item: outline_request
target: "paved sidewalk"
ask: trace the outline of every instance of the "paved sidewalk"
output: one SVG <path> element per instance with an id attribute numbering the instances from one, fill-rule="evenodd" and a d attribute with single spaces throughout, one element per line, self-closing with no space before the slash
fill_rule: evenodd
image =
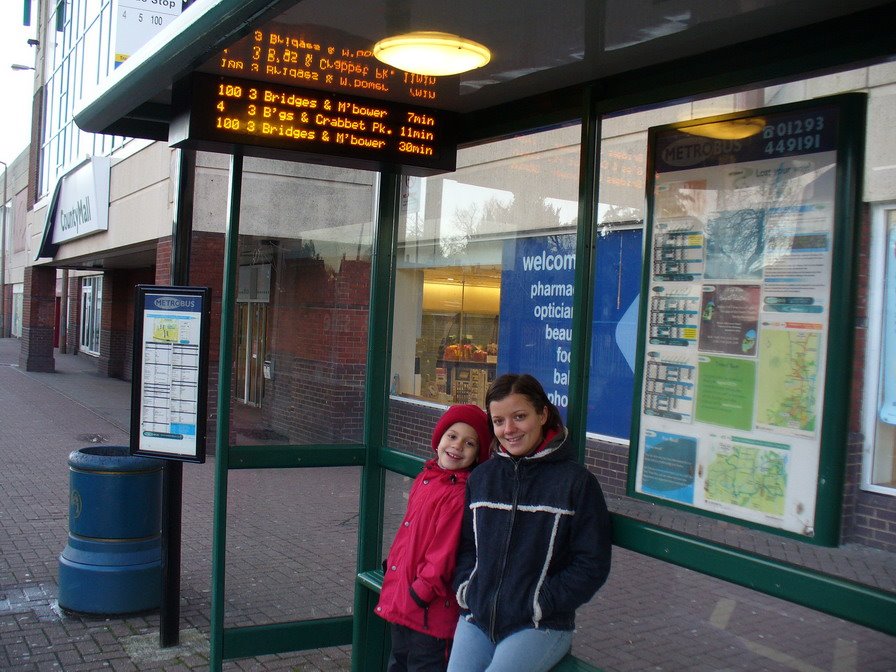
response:
<path id="1" fill-rule="evenodd" d="M 98 376 L 87 358 L 56 354 L 57 374 L 26 373 L 18 368 L 18 340 L 0 339 L 0 669 L 21 672 L 52 670 L 207 670 L 210 602 L 210 559 L 214 458 L 203 465 L 184 464 L 181 646 L 163 650 L 158 647 L 158 613 L 116 618 L 90 618 L 61 612 L 57 603 L 58 556 L 66 542 L 68 519 L 68 453 L 90 443 L 124 444 L 128 441 L 130 383 Z M 581 613 L 574 652 L 609 672 L 673 671 L 892 672 L 896 669 L 896 638 L 654 560 L 617 550 L 609 583 Z M 343 615 L 351 613 L 355 561 L 359 468 L 231 471 L 228 500 L 226 624 L 234 626 Z M 892 555 L 855 548 L 820 552 L 806 563 L 833 567 L 840 576 L 859 576 L 876 585 L 896 585 L 896 564 Z M 294 670 L 302 672 L 350 669 L 350 647 L 226 662 L 224 670 Z M 393 475 L 387 479 L 389 526 L 400 515 L 409 480 Z"/>
<path id="2" fill-rule="evenodd" d="M 158 612 L 120 618 L 86 617 L 61 612 L 57 602 L 58 556 L 65 546 L 68 526 L 68 453 L 90 444 L 127 444 L 130 418 L 130 383 L 97 375 L 88 359 L 74 355 L 56 355 L 56 374 L 26 373 L 18 368 L 19 342 L 14 339 L 0 339 L 0 584 L 0 670 L 22 672 L 53 670 L 77 671 L 110 670 L 208 670 L 212 518 L 214 459 L 203 465 L 184 464 L 182 576 L 180 646 L 160 649 Z M 335 469 L 322 479 L 315 469 L 267 475 L 237 472 L 231 478 L 229 502 L 234 523 L 229 531 L 227 626 L 346 614 L 350 611 L 356 528 L 332 517 L 357 506 L 357 474 Z M 350 646 L 332 649 L 225 663 L 225 670 L 350 670 Z M 308 567 L 318 568 L 322 562 L 341 570 L 342 594 L 323 601 L 294 589 L 281 590 Z M 340 502 L 333 513 L 301 531 L 296 509 L 324 511 L 333 500 Z M 327 548 L 295 547 L 310 530 L 319 533 L 324 526 L 328 533 Z"/>

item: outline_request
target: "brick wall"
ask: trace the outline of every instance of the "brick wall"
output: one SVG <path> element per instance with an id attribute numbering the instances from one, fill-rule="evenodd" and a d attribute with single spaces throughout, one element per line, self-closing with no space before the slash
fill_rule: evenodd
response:
<path id="1" fill-rule="evenodd" d="M 892 552 L 896 552 L 896 498 L 886 495 L 862 491 L 856 499 L 850 533 L 844 541 L 849 541 Z"/>
<path id="2" fill-rule="evenodd" d="M 403 401 L 392 400 L 390 404 L 388 430 L 388 446 L 394 449 L 401 450 L 427 459 L 434 456 L 431 446 L 432 431 L 443 411 L 441 409 Z"/>
<path id="3" fill-rule="evenodd" d="M 281 261 L 276 266 L 278 275 L 273 278 L 271 301 L 269 305 L 269 342 L 267 356 L 273 363 L 273 378 L 266 381 L 262 412 L 265 425 L 295 443 L 357 442 L 363 439 L 363 426 L 370 277 L 370 261 L 343 260 L 335 271 L 328 268 L 322 259 L 306 257 Z"/>
<path id="4" fill-rule="evenodd" d="M 408 401 L 392 399 L 390 403 L 388 434 L 388 447 L 426 458 L 432 457 L 431 440 L 432 430 L 444 410 Z M 625 492 L 628 467 L 628 446 L 594 440 L 588 440 L 586 444 L 585 464 L 597 477 L 606 495 L 624 496 Z"/>
<path id="5" fill-rule="evenodd" d="M 12 303 L 13 297 L 12 288 L 12 284 L 0 285 L 0 291 L 2 291 L 4 295 L 4 313 L 2 323 L 3 331 L 0 335 L 1 338 L 11 334 L 12 322 L 12 311 L 13 307 Z M 3 278 L 0 278 L 0 283 L 2 283 Z"/>
<path id="6" fill-rule="evenodd" d="M 191 239 L 191 254 L 189 282 L 191 286 L 207 286 L 211 288 L 211 314 L 209 336 L 209 365 L 217 368 L 220 340 L 224 255 L 224 235 L 216 233 L 194 232 Z M 163 285 L 170 283 L 170 248 L 169 246 L 168 261 Z M 160 277 L 157 270 L 157 278 Z"/>
<path id="7" fill-rule="evenodd" d="M 189 282 L 191 286 L 207 286 L 211 288 L 211 300 L 209 338 L 208 385 L 207 392 L 207 431 L 206 450 L 207 454 L 214 454 L 217 432 L 216 422 L 217 417 L 218 372 L 222 300 L 224 253 L 224 234 L 204 232 L 193 232 L 191 237 L 190 272 Z M 157 245 L 154 283 L 160 285 L 171 285 L 171 260 L 172 242 L 170 237 L 158 239 Z"/>
<path id="8" fill-rule="evenodd" d="M 171 280 L 170 275 L 171 265 L 172 242 L 170 237 L 158 238 L 156 250 L 155 277 L 154 283 L 160 285 L 169 285 Z"/>
<path id="9" fill-rule="evenodd" d="M 129 381 L 133 379 L 134 328 L 135 297 L 136 285 L 141 284 L 150 284 L 154 282 L 154 268 L 148 268 L 132 272 L 128 274 L 124 291 L 124 297 L 126 305 L 123 328 L 126 335 L 124 346 L 123 358 L 122 379 Z"/>
<path id="10" fill-rule="evenodd" d="M 286 353 L 272 353 L 274 378 L 267 382 L 262 410 L 265 424 L 290 442 L 298 444 L 360 442 L 363 438 L 363 407 L 366 366 L 362 363 L 349 365 L 299 358 Z"/>
<path id="11" fill-rule="evenodd" d="M 105 272 L 104 277 L 100 356 L 97 363 L 98 372 L 127 380 L 132 380 L 134 329 L 134 309 L 135 289 L 138 284 L 153 284 L 155 276 L 154 268 L 141 269 L 119 269 Z"/>
<path id="12" fill-rule="evenodd" d="M 54 338 L 56 274 L 55 268 L 29 266 L 24 269 L 23 306 L 23 329 L 19 363 L 20 367 L 27 371 L 55 372 L 55 365 L 53 351 Z"/>
<path id="13" fill-rule="evenodd" d="M 119 270 L 105 271 L 103 278 L 99 354 L 96 364 L 98 373 L 111 377 L 122 378 L 124 373 L 124 360 L 127 347 L 126 343 L 128 336 L 127 330 L 128 286 L 130 275 L 127 271 Z"/>
<path id="14" fill-rule="evenodd" d="M 629 446 L 590 439 L 586 443 L 585 464 L 598 478 L 605 495 L 622 496 L 626 495 L 626 488 L 628 472 Z"/>

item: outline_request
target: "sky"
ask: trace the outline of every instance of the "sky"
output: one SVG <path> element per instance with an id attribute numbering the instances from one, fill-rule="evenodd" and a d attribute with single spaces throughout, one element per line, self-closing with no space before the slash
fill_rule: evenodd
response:
<path id="1" fill-rule="evenodd" d="M 2 103 L 0 103 L 0 161 L 11 163 L 28 144 L 30 139 L 31 119 L 31 109 L 34 81 L 34 71 L 13 71 L 10 66 L 14 63 L 34 67 L 35 49 L 27 44 L 27 40 L 36 36 L 36 3 L 32 3 L 32 25 L 28 27 L 23 26 L 23 0 L 0 0 L 0 91 L 2 91 Z"/>

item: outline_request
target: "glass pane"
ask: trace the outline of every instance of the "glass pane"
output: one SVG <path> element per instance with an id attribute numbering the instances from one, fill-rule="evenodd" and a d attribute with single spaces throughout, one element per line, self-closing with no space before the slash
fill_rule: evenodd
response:
<path id="1" fill-rule="evenodd" d="M 376 174 L 259 159 L 245 161 L 238 261 L 238 292 L 234 340 L 232 438 L 238 444 L 288 444 L 355 443 L 362 441 L 371 260 L 372 224 Z"/>
<path id="2" fill-rule="evenodd" d="M 476 146 L 458 152 L 458 170 L 450 175 L 406 180 L 403 203 L 405 209 L 399 231 L 391 378 L 392 405 L 390 446 L 429 457 L 429 432 L 444 405 L 469 402 L 483 406 L 487 385 L 498 375 L 511 371 L 527 371 L 540 378 L 564 412 L 567 390 L 572 294 L 575 263 L 575 228 L 578 211 L 579 125 Z"/>
<path id="3" fill-rule="evenodd" d="M 99 354 L 99 345 L 102 296 L 102 278 L 97 276 L 82 278 L 80 324 L 80 345 L 82 350 L 95 354 Z"/>
<path id="4" fill-rule="evenodd" d="M 381 559 L 384 561 L 387 557 L 393 541 L 406 512 L 410 490 L 414 479 L 391 472 L 386 472 L 383 526 L 383 542 Z"/>
<path id="5" fill-rule="evenodd" d="M 93 335 L 92 342 L 92 350 L 98 354 L 100 350 L 100 338 L 102 319 L 102 291 L 103 277 L 97 277 L 93 279 L 95 289 L 94 296 L 94 311 L 91 317 Z"/>
<path id="6" fill-rule="evenodd" d="M 323 469 L 231 470 L 228 477 L 228 500 L 225 627 L 238 627 L 351 615 L 352 610 L 356 559 L 360 467 L 333 467 Z"/>

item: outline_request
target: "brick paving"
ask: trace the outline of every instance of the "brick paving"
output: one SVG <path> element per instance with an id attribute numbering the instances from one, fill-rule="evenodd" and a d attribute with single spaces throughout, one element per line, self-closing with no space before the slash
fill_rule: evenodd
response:
<path id="1" fill-rule="evenodd" d="M 117 618 L 91 617 L 62 612 L 57 605 L 58 556 L 66 542 L 68 519 L 68 452 L 91 443 L 124 444 L 128 438 L 130 383 L 99 376 L 83 356 L 56 355 L 56 373 L 27 373 L 18 368 L 19 342 L 0 338 L 0 644 L 0 669 L 21 672 L 52 670 L 179 671 L 208 669 L 212 516 L 214 457 L 202 465 L 184 464 L 182 578 L 180 646 L 167 649 L 158 647 L 158 612 Z M 617 548 L 609 582 L 581 613 L 573 652 L 607 671 L 708 671 L 893 672 L 896 668 L 896 638 Z M 354 576 L 359 468 L 229 472 L 225 625 L 249 625 L 351 614 Z M 894 556 L 862 548 L 811 550 L 784 542 L 772 554 L 802 553 L 799 561 L 892 590 L 896 577 Z M 224 670 L 284 670 L 308 672 L 350 669 L 350 646 L 225 662 Z M 387 541 L 402 510 L 409 480 L 392 474 L 387 480 Z M 767 543 L 726 528 L 717 534 L 740 548 Z M 627 510 L 638 504 L 613 501 L 613 508 L 650 518 L 652 512 Z M 694 524 L 683 517 L 676 525 Z"/>

